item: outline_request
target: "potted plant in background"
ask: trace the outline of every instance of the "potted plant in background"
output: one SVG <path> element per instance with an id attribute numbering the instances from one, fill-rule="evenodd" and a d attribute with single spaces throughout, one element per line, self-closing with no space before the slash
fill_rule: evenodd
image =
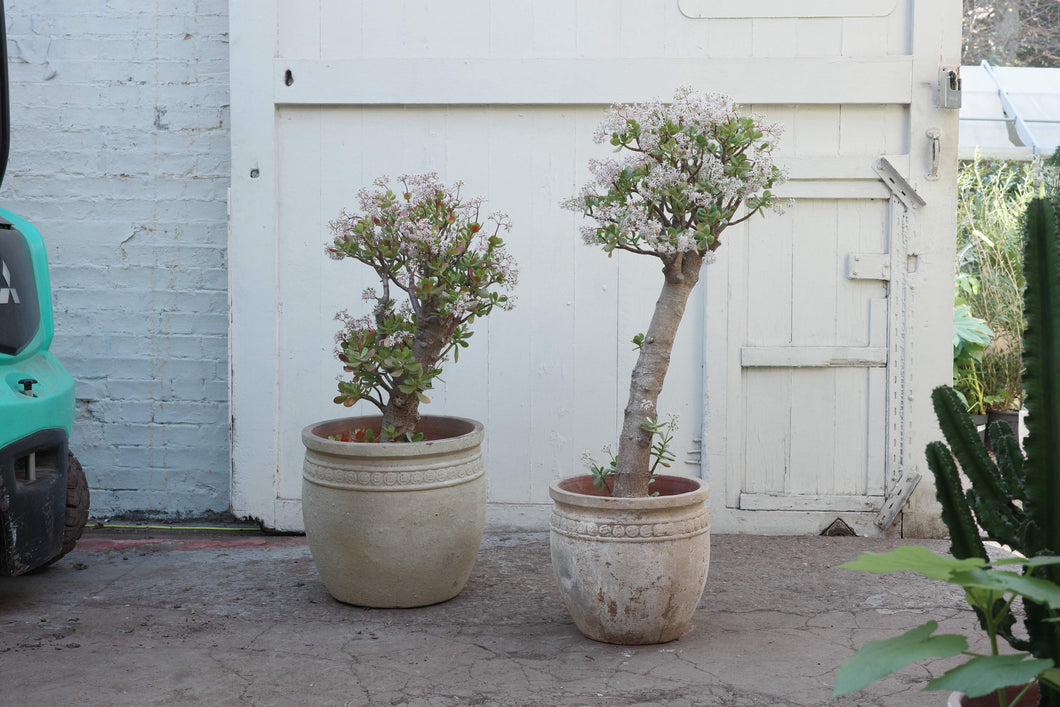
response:
<path id="1" fill-rule="evenodd" d="M 468 579 L 480 545 L 485 525 L 486 481 L 480 445 L 485 434 L 481 423 L 465 418 L 420 415 L 419 409 L 448 355 L 468 346 L 473 319 L 513 305 L 506 293 L 516 282 L 516 270 L 499 234 L 511 228 L 507 216 L 497 213 L 481 218 L 482 199 L 462 199 L 459 183 L 447 187 L 433 173 L 401 177 L 395 190 L 384 177 L 359 192 L 361 214 L 344 213 L 330 224 L 333 240 L 326 250 L 332 258 L 357 260 L 375 271 L 381 287 L 365 289 L 361 297 L 372 305 L 370 314 L 358 318 L 341 311 L 337 353 L 347 377 L 340 379 L 335 402 L 348 407 L 363 400 L 377 407 L 381 415 L 338 418 L 304 428 L 303 516 L 313 559 L 330 594 L 343 602 L 372 607 L 406 607 L 439 603 L 457 595 Z"/>
<path id="2" fill-rule="evenodd" d="M 964 585 L 967 597 L 991 638 L 992 656 L 974 659 L 966 671 L 946 673 L 952 677 L 944 686 L 975 696 L 998 691 L 995 704 L 1012 705 L 1002 688 L 1037 679 L 1042 707 L 1060 707 L 1060 590 L 1060 565 L 1055 555 L 1060 554 L 1060 364 L 1060 240 L 1057 203 L 1041 198 L 1032 200 L 1026 211 L 1024 270 L 1026 277 L 1023 311 L 1027 320 L 1022 361 L 1028 433 L 1022 448 L 1009 425 L 994 423 L 988 431 L 995 451 L 988 453 L 955 389 L 940 386 L 931 395 L 940 427 L 949 446 L 938 441 L 927 445 L 927 460 L 936 480 L 936 492 L 951 539 L 952 566 L 935 576 Z M 918 637 L 908 635 L 891 639 L 890 650 L 915 656 L 876 675 L 873 680 L 919 658 L 938 655 L 939 645 L 927 631 Z M 1010 562 L 1023 568 L 1023 574 L 992 571 L 980 533 L 1024 557 Z M 1011 608 L 1015 596 L 1023 597 L 1025 639 L 1013 632 L 1017 620 Z M 1019 656 L 998 656 L 996 637 L 1005 639 Z M 870 571 L 890 571 L 863 557 L 857 561 Z M 882 662 L 871 668 L 856 656 L 851 659 L 872 671 L 882 670 Z M 922 570 L 928 564 L 893 568 Z M 971 485 L 965 491 L 962 472 Z"/>
<path id="3" fill-rule="evenodd" d="M 555 506 L 551 522 L 552 562 L 561 592 L 579 630 L 591 639 L 620 644 L 660 643 L 676 639 L 686 630 L 705 585 L 709 561 L 709 521 L 706 505 L 708 487 L 696 478 L 655 475 L 658 467 L 673 458 L 668 446 L 675 420 L 662 421 L 656 408 L 678 326 L 704 263 L 711 262 L 726 229 L 779 205 L 771 189 L 785 178 L 773 159 L 780 129 L 756 116 L 741 115 L 730 97 L 680 88 L 670 104 L 658 102 L 612 107 L 594 135 L 597 143 L 608 141 L 623 158 L 589 161 L 593 181 L 562 205 L 593 220 L 582 229 L 585 242 L 607 252 L 622 251 L 659 259 L 664 281 L 648 330 L 632 339 L 639 352 L 633 371 L 617 452 L 608 463 L 593 466 L 592 473 L 555 482 L 549 489 Z"/>
<path id="4" fill-rule="evenodd" d="M 980 375 L 979 368 L 985 348 L 990 345 L 993 333 L 983 320 L 973 315 L 967 301 L 967 296 L 978 294 L 979 284 L 976 278 L 966 273 L 958 272 L 955 281 L 953 352 L 953 386 L 964 403 L 983 439 L 988 421 L 987 412 L 990 405 L 1001 400 L 999 396 L 988 395 Z"/>
<path id="5" fill-rule="evenodd" d="M 1019 163 L 977 159 L 961 165 L 958 177 L 957 257 L 957 296 L 968 308 L 968 314 L 983 321 L 991 331 L 991 339 L 974 360 L 963 364 L 960 378 L 955 378 L 954 387 L 968 398 L 970 412 L 987 414 L 987 423 L 1006 421 L 1020 439 L 1024 435 L 1019 423 L 1023 392 L 1021 380 L 1024 322 L 1022 300 L 1024 277 L 1022 263 L 1023 241 L 1022 221 L 1027 205 L 1036 194 L 1042 179 L 1050 169 L 1038 161 Z M 985 436 L 988 449 L 992 442 Z"/>

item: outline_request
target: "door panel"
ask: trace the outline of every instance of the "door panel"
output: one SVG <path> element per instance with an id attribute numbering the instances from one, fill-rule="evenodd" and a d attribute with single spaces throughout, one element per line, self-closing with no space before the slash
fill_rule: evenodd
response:
<path id="1" fill-rule="evenodd" d="M 611 151 L 590 141 L 605 104 L 666 96 L 683 83 L 730 93 L 742 104 L 786 125 L 782 158 L 792 177 L 781 193 L 796 200 L 789 212 L 733 228 L 688 305 L 659 410 L 681 415 L 674 471 L 710 479 L 716 528 L 773 532 L 799 510 L 797 527 L 812 530 L 837 510 L 868 519 L 919 445 L 909 396 L 949 369 L 935 351 L 940 327 L 907 324 L 947 319 L 946 306 L 920 306 L 926 293 L 946 293 L 947 247 L 922 235 L 952 203 L 952 170 L 945 164 L 941 182 L 925 184 L 926 127 L 957 125 L 933 105 L 932 80 L 960 25 L 953 0 L 815 0 L 811 2 L 692 0 L 544 0 L 532 3 L 321 0 L 231 0 L 233 156 L 231 247 L 232 319 L 233 509 L 279 529 L 299 529 L 301 426 L 348 412 L 330 404 L 339 368 L 332 352 L 336 310 L 357 311 L 368 272 L 323 257 L 328 224 L 377 175 L 433 170 L 510 215 L 515 225 L 507 240 L 522 270 L 516 309 L 479 321 L 472 344 L 431 397 L 430 412 L 474 416 L 486 422 L 491 502 L 543 508 L 550 480 L 584 470 L 581 454 L 615 442 L 635 353 L 629 340 L 645 327 L 660 287 L 657 265 L 649 259 L 606 255 L 580 243 L 577 218 L 557 205 L 587 179 L 587 160 Z M 882 155 L 923 194 L 928 205 L 912 216 L 899 210 L 874 166 Z M 918 389 L 908 379 L 907 358 L 915 353 L 928 371 Z"/>

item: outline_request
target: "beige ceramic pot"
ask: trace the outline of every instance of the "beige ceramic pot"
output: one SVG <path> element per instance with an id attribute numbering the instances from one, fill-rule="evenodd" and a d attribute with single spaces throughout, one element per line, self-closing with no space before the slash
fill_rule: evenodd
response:
<path id="1" fill-rule="evenodd" d="M 959 692 L 954 692 L 949 695 L 946 707 L 996 707 L 999 703 L 996 693 L 974 698 L 970 698 Z M 1023 695 L 1018 702 L 1014 703 L 1014 707 L 1035 707 L 1039 704 L 1040 694 L 1038 684 L 1034 683 Z M 1025 685 L 1011 686 L 1005 688 L 1006 704 L 1023 691 Z"/>
<path id="2" fill-rule="evenodd" d="M 634 499 L 605 497 L 593 486 L 591 476 L 578 476 L 553 483 L 549 491 L 555 505 L 551 519 L 551 549 L 553 569 L 564 600 L 580 632 L 592 639 L 609 643 L 631 645 L 662 643 L 679 638 L 688 628 L 705 586 L 709 564 L 709 519 L 706 503 L 709 488 L 698 479 L 661 475 L 651 486 L 660 496 Z"/>
<path id="3" fill-rule="evenodd" d="M 334 441 L 330 437 L 359 428 L 380 427 L 379 416 L 332 420 L 308 426 L 301 433 L 306 450 L 303 471 L 303 517 L 313 560 L 330 595 L 343 602 L 368 607 L 415 607 L 443 602 L 459 594 L 470 576 L 484 532 L 486 508 L 486 482 L 481 447 L 484 434 L 482 423 L 464 418 L 424 416 L 416 429 L 424 433 L 424 441 L 403 443 L 362 443 Z"/>

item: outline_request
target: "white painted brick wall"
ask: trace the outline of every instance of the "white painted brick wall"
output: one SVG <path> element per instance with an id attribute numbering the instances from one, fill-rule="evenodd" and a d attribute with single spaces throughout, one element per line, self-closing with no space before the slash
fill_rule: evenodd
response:
<path id="1" fill-rule="evenodd" d="M 48 244 L 55 309 L 56 336 L 52 349 L 77 380 L 78 413 L 71 445 L 88 473 L 95 518 L 136 511 L 166 519 L 229 509 L 229 462 L 227 380 L 226 195 L 230 173 L 227 0 L 76 0 L 6 0 L 11 78 L 12 149 L 0 203 L 36 224 Z"/>

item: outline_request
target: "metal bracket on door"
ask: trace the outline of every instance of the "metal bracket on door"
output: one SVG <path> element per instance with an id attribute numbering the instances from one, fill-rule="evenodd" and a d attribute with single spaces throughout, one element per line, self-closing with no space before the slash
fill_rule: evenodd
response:
<path id="1" fill-rule="evenodd" d="M 874 169 L 893 194 L 897 198 L 909 209 L 921 208 L 926 205 L 926 201 L 918 194 L 912 186 L 898 171 L 886 157 L 880 157 L 874 165 Z"/>
<path id="2" fill-rule="evenodd" d="M 922 474 L 915 472 L 905 472 L 888 495 L 882 507 L 874 521 L 875 525 L 885 531 L 889 529 L 922 478 Z"/>
<path id="3" fill-rule="evenodd" d="M 849 253 L 847 266 L 847 278 L 853 280 L 872 280 L 889 281 L 891 277 L 890 253 Z"/>
<path id="4" fill-rule="evenodd" d="M 937 128 L 933 128 L 926 131 L 926 135 L 931 141 L 931 170 L 925 178 L 930 181 L 935 181 L 940 178 L 939 171 L 941 155 L 941 133 Z"/>

